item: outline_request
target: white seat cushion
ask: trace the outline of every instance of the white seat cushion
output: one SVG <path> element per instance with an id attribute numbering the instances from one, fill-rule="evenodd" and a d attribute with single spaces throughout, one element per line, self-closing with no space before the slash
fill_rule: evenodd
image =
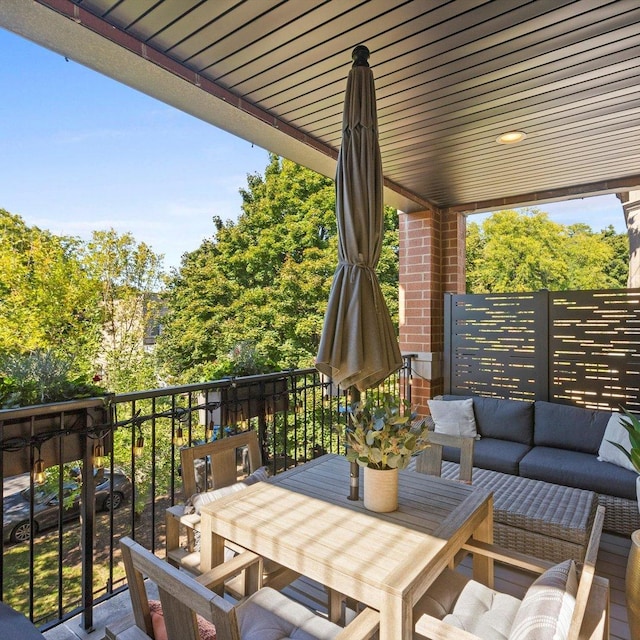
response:
<path id="1" fill-rule="evenodd" d="M 508 638 L 514 617 L 520 605 L 520 601 L 515 597 L 495 591 L 471 579 L 460 595 L 452 613 L 443 618 L 443 622 L 470 632 L 485 640 L 504 640 Z"/>
<path id="2" fill-rule="evenodd" d="M 454 571 L 446 570 L 442 573 L 414 608 L 415 630 L 425 636 L 429 633 L 420 625 L 420 619 L 424 614 L 440 619 L 450 625 L 467 631 L 485 640 L 564 640 L 567 636 L 574 608 L 577 591 L 577 576 L 574 561 L 568 560 L 551 568 L 536 579 L 521 601 L 511 596 L 497 592 Z"/>
<path id="3" fill-rule="evenodd" d="M 239 604 L 236 609 L 241 638 L 245 640 L 331 640 L 342 630 L 339 626 L 313 613 L 302 605 L 291 600 L 276 590 L 265 587 L 250 596 Z"/>
<path id="4" fill-rule="evenodd" d="M 514 619 L 520 606 L 520 601 L 512 596 L 495 591 L 454 571 L 445 570 L 433 584 L 414 609 L 415 630 L 425 636 L 429 633 L 421 626 L 421 616 L 425 614 L 433 616 L 454 627 L 465 630 L 485 640 L 507 640 Z"/>

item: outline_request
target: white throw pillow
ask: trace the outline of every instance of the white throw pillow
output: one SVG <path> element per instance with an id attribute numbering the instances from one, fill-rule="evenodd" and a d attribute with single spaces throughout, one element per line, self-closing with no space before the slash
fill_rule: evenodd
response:
<path id="1" fill-rule="evenodd" d="M 549 569 L 538 578 L 527 591 L 515 617 L 511 631 L 509 635 L 509 640 L 565 640 L 568 636 L 569 629 L 574 609 L 578 585 L 574 560 L 568 560 Z"/>
<path id="2" fill-rule="evenodd" d="M 631 445 L 628 433 L 620 422 L 620 418 L 624 417 L 621 413 L 613 412 L 607 424 L 603 438 L 598 451 L 598 460 L 608 462 L 632 471 L 636 471 L 631 462 L 612 442 L 617 442 L 629 452 Z"/>
<path id="3" fill-rule="evenodd" d="M 428 400 L 428 404 L 430 412 L 435 424 L 435 432 L 450 435 L 465 437 L 476 437 L 477 433 L 475 417 L 473 410 L 473 398 L 469 398 L 462 400 L 453 400 L 449 401 L 441 400 Z"/>

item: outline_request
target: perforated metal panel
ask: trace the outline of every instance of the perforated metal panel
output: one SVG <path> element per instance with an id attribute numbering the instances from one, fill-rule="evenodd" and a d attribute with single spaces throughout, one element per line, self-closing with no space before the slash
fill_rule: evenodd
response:
<path id="1" fill-rule="evenodd" d="M 445 392 L 460 395 L 471 394 L 527 400 L 544 400 L 602 409 L 615 409 L 621 405 L 633 410 L 640 410 L 640 289 L 625 290 L 553 292 L 477 295 L 445 295 Z"/>
<path id="2" fill-rule="evenodd" d="M 550 394 L 555 401 L 601 409 L 616 408 L 620 405 L 637 410 L 640 406 L 640 290 L 626 290 L 554 292 L 550 296 L 550 329 L 549 342 L 551 359 L 550 380 Z"/>
<path id="3" fill-rule="evenodd" d="M 450 377 L 449 381 L 445 380 L 445 387 L 455 394 L 470 394 L 531 400 L 544 398 L 547 390 L 547 377 L 546 352 L 541 348 L 540 335 L 546 332 L 546 292 L 532 293 L 477 295 L 446 295 L 446 341 L 445 367 Z"/>

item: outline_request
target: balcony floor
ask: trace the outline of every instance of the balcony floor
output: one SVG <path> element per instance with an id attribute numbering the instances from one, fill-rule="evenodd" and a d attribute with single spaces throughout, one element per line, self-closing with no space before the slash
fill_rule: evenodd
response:
<path id="1" fill-rule="evenodd" d="M 630 540 L 624 537 L 604 533 L 602 539 L 597 566 L 598 574 L 608 578 L 611 586 L 611 640 L 632 640 L 628 626 L 624 593 L 626 564 L 630 546 Z M 81 627 L 81 621 L 78 616 L 44 633 L 47 640 L 102 640 L 104 636 L 104 628 L 110 621 L 117 620 L 130 613 L 130 604 L 128 592 L 124 592 L 104 603 L 97 606 L 94 611 L 94 631 L 87 633 Z M 290 597 L 320 612 L 326 613 L 326 600 L 324 591 L 321 586 L 305 578 L 301 578 L 290 585 L 285 591 Z M 531 580 L 530 575 L 517 571 L 509 570 L 497 565 L 496 570 L 496 588 L 521 598 Z M 469 560 L 465 560 L 461 567 L 462 571 L 468 572 L 470 568 Z"/>

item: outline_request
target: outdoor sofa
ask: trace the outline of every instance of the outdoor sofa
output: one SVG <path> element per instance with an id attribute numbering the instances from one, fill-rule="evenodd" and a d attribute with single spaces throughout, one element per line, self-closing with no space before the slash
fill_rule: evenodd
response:
<path id="1" fill-rule="evenodd" d="M 607 442 L 612 436 L 610 421 L 614 420 L 610 411 L 594 410 L 557 403 L 538 401 L 534 402 L 474 396 L 445 395 L 438 398 L 447 402 L 455 402 L 460 408 L 465 400 L 472 406 L 472 415 L 477 433 L 473 456 L 474 464 L 473 483 L 498 489 L 498 493 L 511 488 L 520 492 L 520 501 L 527 499 L 535 500 L 535 492 L 540 490 L 550 504 L 546 505 L 547 514 L 559 509 L 566 511 L 565 518 L 573 517 L 578 501 L 588 496 L 584 493 L 563 491 L 560 487 L 567 487 L 595 493 L 599 504 L 604 505 L 606 510 L 604 529 L 627 537 L 640 526 L 640 518 L 636 493 L 637 473 L 623 466 L 623 454 Z M 443 460 L 459 462 L 459 449 L 444 447 Z M 516 481 L 514 477 L 552 484 L 549 488 L 526 480 Z M 453 477 L 454 471 L 444 466 L 442 476 Z M 540 510 L 540 504 L 531 506 Z M 596 504 L 588 507 L 592 512 Z M 439 410 L 447 405 L 440 403 Z M 612 458 L 616 463 L 605 461 Z"/>

